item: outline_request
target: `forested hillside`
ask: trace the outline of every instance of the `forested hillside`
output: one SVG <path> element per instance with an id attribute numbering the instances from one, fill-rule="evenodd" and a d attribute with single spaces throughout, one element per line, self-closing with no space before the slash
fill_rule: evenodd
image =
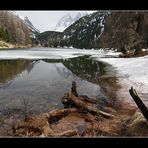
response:
<path id="1" fill-rule="evenodd" d="M 41 44 L 41 46 L 43 46 L 48 47 L 46 46 L 52 47 L 56 47 L 60 45 L 62 37 L 63 37 L 63 33 L 62 32 L 50 31 L 45 31 L 47 32 L 40 33 L 36 35 L 36 43 L 34 44 Z"/>
<path id="2" fill-rule="evenodd" d="M 27 26 L 25 25 L 21 19 L 12 13 L 8 11 L 0 11 L 0 40 L 6 42 L 16 45 L 16 44 L 26 46 L 30 44 L 31 44 L 31 38 L 30 40 L 31 34 L 31 33 Z"/>

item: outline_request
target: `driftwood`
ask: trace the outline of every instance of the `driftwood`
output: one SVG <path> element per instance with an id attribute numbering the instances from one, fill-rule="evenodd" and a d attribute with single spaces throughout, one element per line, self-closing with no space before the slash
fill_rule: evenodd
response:
<path id="1" fill-rule="evenodd" d="M 84 98 L 80 97 L 76 97 L 75 95 L 67 93 L 62 99 L 62 103 L 65 104 L 73 104 L 74 107 L 79 109 L 79 111 L 87 111 L 91 113 L 92 114 L 97 115 L 101 115 L 106 118 L 110 118 L 114 116 L 112 115 L 107 113 L 100 110 L 99 111 L 95 103 L 91 103 L 91 102 L 85 100 Z"/>
<path id="2" fill-rule="evenodd" d="M 55 122 L 66 116 L 71 113 L 75 113 L 79 111 L 75 108 L 68 108 L 66 109 L 57 109 L 52 111 L 48 113 L 48 121 L 51 125 L 54 121 Z"/>
<path id="3" fill-rule="evenodd" d="M 143 115 L 148 122 L 148 109 L 142 101 L 138 95 L 135 89 L 134 90 L 132 86 L 130 90 L 129 89 L 130 94 L 138 107 Z"/>
<path id="4" fill-rule="evenodd" d="M 48 136 L 66 137 L 77 136 L 79 135 L 78 130 L 74 129 L 75 130 L 67 129 L 66 131 L 58 132 L 52 126 L 52 124 L 55 125 L 63 118 L 69 115 L 74 115 L 79 116 L 87 122 L 91 122 L 91 124 L 94 120 L 95 119 L 99 119 L 101 118 L 96 118 L 96 116 L 100 117 L 109 118 L 115 117 L 114 116 L 110 114 L 100 110 L 97 107 L 97 101 L 93 99 L 91 99 L 86 96 L 79 96 L 76 90 L 76 83 L 74 82 L 73 81 L 71 91 L 70 93 L 66 93 L 62 99 L 62 102 L 65 106 L 66 104 L 68 108 L 60 109 L 56 109 L 40 116 L 30 118 L 28 121 L 22 121 L 15 125 L 14 128 L 14 134 L 17 135 L 37 136 L 41 135 Z"/>

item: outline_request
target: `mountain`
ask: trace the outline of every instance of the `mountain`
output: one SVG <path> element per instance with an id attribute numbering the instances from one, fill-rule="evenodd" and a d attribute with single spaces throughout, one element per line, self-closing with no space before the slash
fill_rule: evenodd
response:
<path id="1" fill-rule="evenodd" d="M 31 38 L 30 40 L 31 34 L 31 33 L 27 26 L 18 16 L 14 15 L 14 13 L 7 11 L 0 11 L 0 40 L 13 44 L 15 44 L 16 46 L 16 44 L 25 46 L 31 44 Z"/>
<path id="2" fill-rule="evenodd" d="M 24 17 L 14 11 L 11 11 L 9 12 L 15 15 L 21 19 L 27 26 L 32 33 L 32 37 L 35 38 L 35 36 L 39 33 L 41 32 L 36 28 L 34 26 L 27 16 Z"/>
<path id="3" fill-rule="evenodd" d="M 63 31 L 72 24 L 79 19 L 84 16 L 87 15 L 87 12 L 83 11 L 81 12 L 72 12 L 65 15 L 61 18 L 60 19 L 57 24 L 55 28 L 55 31 L 59 31 L 62 32 Z"/>
<path id="4" fill-rule="evenodd" d="M 81 18 L 66 29 L 64 30 L 63 35 L 64 35 L 62 40 L 68 45 L 66 46 L 72 46 L 76 48 L 90 48 L 88 49 L 94 48 L 98 49 L 99 48 L 110 48 L 118 49 L 118 51 L 127 52 L 125 51 L 131 50 L 135 50 L 137 54 L 142 48 L 148 48 L 148 11 L 132 11 L 128 10 L 130 11 L 99 11 Z"/>
<path id="5" fill-rule="evenodd" d="M 58 46 L 62 47 L 66 46 L 70 47 L 71 46 L 77 48 L 97 48 L 98 46 L 97 42 L 101 35 L 103 33 L 105 20 L 106 18 L 110 13 L 109 11 L 99 11 L 92 14 L 86 15 L 82 17 L 79 16 L 83 16 L 79 13 L 73 15 L 74 18 L 79 20 L 76 21 L 68 27 L 62 32 L 61 33 L 60 37 L 58 36 L 59 32 L 56 32 L 54 38 L 55 40 L 57 36 L 58 41 L 58 45 L 56 44 Z M 50 40 L 50 37 L 52 36 L 48 35 L 53 32 L 48 32 L 48 34 L 43 33 L 44 34 L 42 39 L 40 38 L 37 39 L 44 43 L 46 42 L 48 44 L 49 39 L 50 41 L 50 46 L 55 46 L 54 41 L 52 45 L 52 39 Z M 61 21 L 63 26 L 69 24 L 67 23 L 71 22 L 72 18 L 70 14 L 68 14 L 63 17 L 63 20 L 68 20 L 65 22 L 66 21 Z M 41 35 L 42 36 L 42 32 L 39 36 Z"/>
<path id="6" fill-rule="evenodd" d="M 105 10 L 105 11 L 101 10 L 88 15 L 82 17 L 76 21 L 64 30 L 59 37 L 59 32 L 54 33 L 54 39 L 55 41 L 57 37 L 58 42 L 56 42 L 56 46 L 64 47 L 64 46 L 77 48 L 84 49 L 82 48 L 89 49 L 96 48 L 94 49 L 103 48 L 110 48 L 116 49 L 119 51 L 125 52 L 129 50 L 135 50 L 137 54 L 142 48 L 148 48 L 148 12 L 143 10 L 144 11 L 109 11 Z M 49 46 L 54 46 L 56 41 L 52 42 L 51 32 L 47 32 L 49 33 L 44 36 L 44 39 Z M 67 18 L 71 19 L 70 15 L 68 15 Z"/>
<path id="7" fill-rule="evenodd" d="M 28 18 L 27 16 L 26 16 L 23 21 L 24 21 L 25 25 L 26 24 L 33 34 L 34 35 L 38 34 L 39 33 L 41 32 L 36 28 L 35 28 L 31 22 Z"/>
<path id="8" fill-rule="evenodd" d="M 104 30 L 105 19 L 110 15 L 110 11 L 99 11 L 92 14 L 87 15 L 81 18 L 74 23 L 66 29 L 64 30 L 64 34 L 63 41 L 64 39 L 67 43 L 67 46 L 72 46 L 76 48 L 98 48 L 98 40 L 102 34 Z"/>

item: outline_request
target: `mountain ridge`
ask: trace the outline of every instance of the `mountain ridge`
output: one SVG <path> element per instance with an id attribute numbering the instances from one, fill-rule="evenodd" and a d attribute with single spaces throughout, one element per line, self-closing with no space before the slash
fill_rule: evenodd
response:
<path id="1" fill-rule="evenodd" d="M 115 49 L 124 53 L 125 53 L 130 50 L 136 50 L 135 54 L 136 53 L 142 50 L 142 48 L 148 48 L 148 33 L 147 29 L 148 25 L 148 12 L 146 11 L 130 11 L 130 10 L 125 12 L 115 11 L 100 10 L 100 11 L 95 12 L 82 17 L 78 20 L 72 24 L 63 31 L 60 39 L 58 39 L 58 43 L 56 47 L 71 47 L 83 49 L 83 48 L 88 49 L 93 49 L 106 48 Z M 46 41 L 48 45 L 48 40 L 46 40 Z M 52 45 L 51 41 L 49 45 Z"/>
<path id="2" fill-rule="evenodd" d="M 82 13 L 78 12 L 73 13 L 75 12 L 66 14 L 60 18 L 56 25 L 56 28 L 55 26 L 54 31 L 58 31 L 62 32 L 68 27 L 76 21 L 82 17 L 88 14 L 86 13 L 88 12 L 80 12 Z"/>

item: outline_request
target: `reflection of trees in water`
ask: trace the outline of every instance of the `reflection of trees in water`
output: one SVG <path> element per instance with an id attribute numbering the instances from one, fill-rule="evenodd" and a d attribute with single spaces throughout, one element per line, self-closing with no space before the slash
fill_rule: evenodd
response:
<path id="1" fill-rule="evenodd" d="M 97 78 L 97 76 L 105 74 L 105 69 L 106 65 L 104 63 L 92 60 L 85 57 L 78 57 L 80 58 L 67 59 L 62 61 L 63 64 L 76 75 L 81 78 L 89 80 L 90 80 L 94 79 L 93 80 Z"/>
<path id="2" fill-rule="evenodd" d="M 91 59 L 88 59 L 85 55 L 84 57 L 80 57 L 62 60 L 44 60 L 45 62 L 54 63 L 61 63 L 67 68 L 56 66 L 56 68 L 59 74 L 65 77 L 66 78 L 67 78 L 72 75 L 72 73 L 77 76 L 83 79 L 85 79 L 89 81 L 94 80 L 99 76 L 105 74 L 106 71 L 105 70 L 106 64 L 105 64 L 101 62 L 95 61 Z"/>
<path id="3" fill-rule="evenodd" d="M 3 88 L 4 89 L 8 87 L 13 81 L 14 80 L 11 80 L 9 81 L 3 85 L 0 85 L 0 88 Z"/>
<path id="4" fill-rule="evenodd" d="M 26 60 L 1 60 L 0 63 L 0 83 L 5 83 L 9 81 L 11 82 L 10 80 L 14 79 L 15 77 L 26 69 L 32 61 Z"/>
<path id="5" fill-rule="evenodd" d="M 73 75 L 72 74 L 73 72 L 74 76 L 73 74 L 74 77 L 75 75 L 83 79 L 85 79 L 89 81 L 92 80 L 96 80 L 97 77 L 101 75 L 105 74 L 105 69 L 106 65 L 104 63 L 96 61 L 89 59 L 86 57 L 76 57 L 78 58 L 67 59 L 63 60 L 62 59 L 48 60 L 43 60 L 46 62 L 51 63 L 53 64 L 54 62 L 58 73 L 63 77 L 67 78 Z M 0 63 L 0 83 L 5 83 L 13 79 L 19 74 L 23 72 L 25 70 L 29 73 L 37 63 L 41 61 L 39 60 L 32 61 L 28 60 L 1 60 Z M 64 66 L 57 65 L 56 63 L 62 63 Z"/>

